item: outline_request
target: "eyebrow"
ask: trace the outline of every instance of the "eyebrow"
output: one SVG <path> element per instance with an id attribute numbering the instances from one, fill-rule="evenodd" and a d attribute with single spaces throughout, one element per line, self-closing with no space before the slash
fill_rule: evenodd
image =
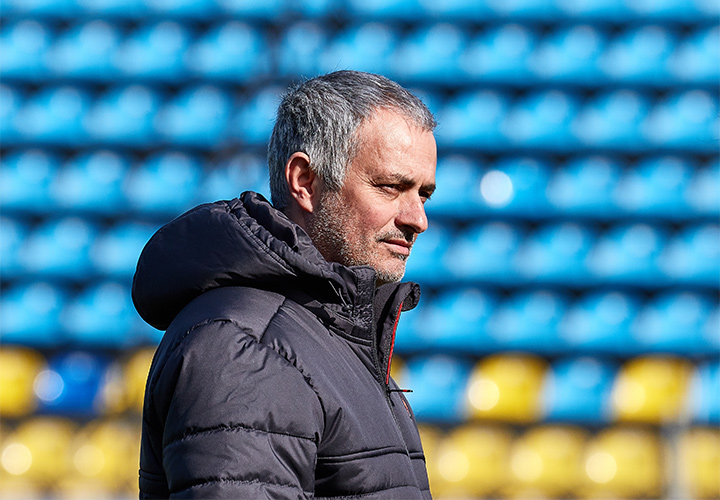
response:
<path id="1" fill-rule="evenodd" d="M 386 175 L 389 177 L 395 182 L 407 188 L 411 187 L 416 184 L 413 180 L 400 173 L 393 172 Z M 419 190 L 432 194 L 436 188 L 436 184 L 432 183 L 429 184 L 421 185 Z"/>

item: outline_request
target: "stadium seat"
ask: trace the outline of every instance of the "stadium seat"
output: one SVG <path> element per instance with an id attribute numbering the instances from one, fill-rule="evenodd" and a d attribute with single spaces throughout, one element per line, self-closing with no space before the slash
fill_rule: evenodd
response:
<path id="1" fill-rule="evenodd" d="M 447 274 L 444 259 L 454 237 L 453 231 L 441 224 L 431 224 L 425 232 L 421 234 L 413 245 L 411 256 L 407 261 L 406 268 L 406 275 L 407 279 L 430 284 L 439 284 L 447 281 Z"/>
<path id="2" fill-rule="evenodd" d="M 23 107 L 27 98 L 24 93 L 19 88 L 0 83 L 0 135 L 3 139 L 4 145 L 12 145 L 22 138 L 22 134 L 18 131 L 16 122 L 18 114 Z"/>
<path id="3" fill-rule="evenodd" d="M 605 233 L 600 236 L 588 256 L 586 265 L 595 281 L 607 283 L 620 283 L 650 286 L 662 283 L 663 275 L 658 266 L 658 260 L 667 242 L 667 237 L 662 227 L 657 224 L 651 225 L 644 223 L 631 223 L 612 227 Z"/>
<path id="4" fill-rule="evenodd" d="M 515 266 L 525 279 L 531 282 L 554 283 L 569 285 L 587 280 L 588 276 L 585 264 L 585 260 L 597 237 L 593 228 L 572 222 L 564 222 L 542 226 L 528 236 L 522 243 L 515 256 Z"/>
<path id="5" fill-rule="evenodd" d="M 341 9 L 344 8 L 344 0 L 299 0 L 285 5 L 285 13 L 302 18 L 319 18 L 341 14 Z"/>
<path id="6" fill-rule="evenodd" d="M 460 54 L 458 63 L 464 75 L 463 79 L 471 81 L 484 82 L 496 82 L 514 84 L 520 81 L 532 81 L 532 75 L 529 70 L 528 61 L 537 43 L 537 35 L 531 27 L 523 24 L 512 23 L 492 26 L 470 39 L 466 44 L 465 50 Z M 468 2 L 473 4 L 472 9 L 481 13 L 485 6 L 476 2 Z M 432 2 L 440 5 L 448 2 Z"/>
<path id="7" fill-rule="evenodd" d="M 347 0 L 345 6 L 346 14 L 354 18 L 357 17 L 365 17 L 381 19 L 405 19 L 417 17 L 424 18 L 420 4 L 420 0 Z"/>
<path id="8" fill-rule="evenodd" d="M 2 234 L 2 238 L 0 238 L 0 275 L 5 279 L 11 279 L 22 275 L 23 271 L 23 267 L 20 260 L 20 250 L 29 233 L 28 225 L 20 220 L 12 218 L 0 216 L 0 234 Z"/>
<path id="9" fill-rule="evenodd" d="M 501 127 L 502 134 L 515 146 L 547 150 L 571 150 L 576 147 L 573 135 L 571 131 L 571 125 L 579 111 L 579 100 L 573 94 L 557 90 L 533 92 L 515 103 L 509 112 Z"/>
<path id="10" fill-rule="evenodd" d="M 623 364 L 618 373 L 613 387 L 612 398 L 614 416 L 618 421 L 655 424 L 661 424 L 675 422 L 682 416 L 685 410 L 685 404 L 691 373 L 691 362 L 674 356 L 658 357 L 644 356 L 631 359 Z"/>
<path id="11" fill-rule="evenodd" d="M 229 95 L 226 91 L 216 86 L 203 84 L 182 89 L 179 94 L 164 104 L 159 110 L 154 121 L 157 134 L 168 143 L 180 147 L 192 146 L 204 148 L 211 148 L 218 145 L 226 136 L 226 131 L 233 104 Z"/>
<path id="12" fill-rule="evenodd" d="M 91 105 L 92 99 L 90 94 L 84 89 L 63 84 L 62 85 L 43 88 L 31 96 L 17 113 L 14 121 L 18 134 L 18 140 L 36 143 L 67 146 L 79 146 L 85 144 L 86 134 L 82 125 Z"/>
<path id="13" fill-rule="evenodd" d="M 701 356 L 720 352 L 720 338 L 714 339 L 704 333 L 703 328 L 711 313 L 713 305 L 709 298 L 698 294 L 684 291 L 662 293 L 645 305 L 640 311 L 631 328 L 632 335 L 642 351 L 690 356 Z"/>
<path id="14" fill-rule="evenodd" d="M 184 153 L 170 151 L 156 154 L 146 159 L 144 163 L 135 167 L 128 173 L 123 187 L 125 196 L 130 207 L 135 210 L 148 214 L 176 216 L 192 207 L 195 198 L 196 190 L 201 178 L 202 168 L 196 158 Z"/>
<path id="15" fill-rule="evenodd" d="M 155 115 L 162 101 L 162 97 L 155 89 L 141 85 L 133 84 L 128 86 L 112 87 L 97 99 L 89 112 L 84 124 L 85 134 L 95 142 L 104 146 L 111 144 L 140 147 L 152 145 L 158 141 L 153 126 Z"/>
<path id="16" fill-rule="evenodd" d="M 499 0 L 490 0 L 487 2 L 493 13 L 493 17 L 505 18 L 503 17 L 518 18 L 526 20 L 543 20 L 552 19 L 554 15 L 553 0 L 511 0 L 507 1 Z"/>
<path id="17" fill-rule="evenodd" d="M 398 70 L 392 60 L 393 55 L 397 49 L 398 41 L 396 34 L 390 25 L 374 22 L 357 25 L 352 25 L 336 34 L 327 44 L 319 55 L 319 70 L 324 73 L 338 69 L 349 69 L 384 74 L 390 77 Z"/>
<path id="18" fill-rule="evenodd" d="M 623 0 L 555 0 L 555 6 L 566 18 L 575 19 L 586 19 L 594 23 L 605 21 L 616 21 L 627 20 L 628 14 L 628 10 Z"/>
<path id="19" fill-rule="evenodd" d="M 3 312 L 0 316 L 0 342 L 5 345 L 16 345 L 52 348 L 64 341 L 59 326 L 59 317 L 67 300 L 65 291 L 60 288 L 44 282 L 35 282 L 15 285 L 5 290 L 0 298 L 0 308 Z"/>
<path id="20" fill-rule="evenodd" d="M 687 206 L 691 208 L 690 213 L 694 215 L 709 216 L 717 218 L 720 217 L 720 160 L 717 160 L 696 170 L 683 195 Z"/>
<path id="21" fill-rule="evenodd" d="M 660 267 L 667 276 L 669 281 L 676 281 L 690 285 L 717 286 L 720 273 L 720 224 L 702 224 L 686 226 L 681 232 L 673 237 L 666 247 L 660 259 Z"/>
<path id="22" fill-rule="evenodd" d="M 708 28 L 700 27 L 694 31 L 687 37 L 677 44 L 668 62 L 669 72 L 679 81 L 696 84 L 713 84 L 720 79 L 720 27 L 714 26 Z"/>
<path id="23" fill-rule="evenodd" d="M 279 96 L 283 94 L 286 90 L 272 85 L 263 89 L 239 103 L 237 111 L 230 119 L 229 129 L 231 138 L 238 141 L 242 144 L 246 144 L 258 146 L 265 146 L 270 138 L 274 124 L 277 107 L 279 103 Z"/>
<path id="24" fill-rule="evenodd" d="M 426 203 L 425 208 L 429 217 L 439 216 L 444 217 L 451 217 L 455 219 L 472 218 L 475 214 L 473 200 L 478 197 L 478 191 L 480 187 L 481 171 L 481 165 L 469 157 L 462 155 L 443 156 L 438 159 L 436 171 L 436 183 L 438 188 L 433 194 L 430 200 Z"/>
<path id="25" fill-rule="evenodd" d="M 694 89 L 677 92 L 658 102 L 648 116 L 643 126 L 644 134 L 650 146 L 668 148 L 680 148 L 698 152 L 715 152 L 720 134 L 718 130 L 718 112 L 719 106 L 717 97 L 705 90 Z"/>
<path id="26" fill-rule="evenodd" d="M 518 277 L 514 269 L 514 255 L 523 237 L 522 231 L 519 226 L 503 222 L 492 222 L 473 226 L 458 232 L 454 242 L 445 254 L 444 262 L 450 278 L 461 281 L 471 281 L 482 280 L 505 283 L 511 283 L 517 281 Z"/>
<path id="27" fill-rule="evenodd" d="M 146 384 L 151 364 L 155 351 L 155 347 L 145 347 L 132 352 L 131 356 L 124 362 L 122 367 L 124 388 L 123 392 L 124 408 L 134 412 L 139 415 L 142 411 Z M 393 360 L 393 367 L 395 364 L 395 360 Z"/>
<path id="28" fill-rule="evenodd" d="M 665 465 L 665 455 L 663 445 L 656 433 L 650 429 L 630 427 L 611 427 L 601 431 L 588 441 L 583 464 L 586 476 L 585 484 L 582 490 L 587 497 L 594 498 L 636 499 L 641 498 L 659 498 L 665 490 L 667 479 Z"/>
<path id="29" fill-rule="evenodd" d="M 190 72 L 201 78 L 246 83 L 262 79 L 269 74 L 271 60 L 268 43 L 261 31 L 249 24 L 237 21 L 231 21 L 213 27 L 201 37 L 193 42 L 185 56 L 186 64 Z"/>
<path id="30" fill-rule="evenodd" d="M 54 220 L 49 220 L 33 230 L 22 248 L 20 257 L 24 268 L 27 272 L 41 274 L 46 277 L 62 278 L 72 280 L 85 279 L 92 270 L 89 254 L 90 248 L 98 232 L 96 225 L 88 220 L 69 216 Z"/>
<path id="31" fill-rule="evenodd" d="M 538 354 L 553 354 L 562 352 L 565 347 L 558 334 L 558 326 L 568 307 L 568 298 L 562 294 L 546 290 L 528 290 L 515 293 L 499 304 L 484 328 L 491 341 L 481 340 L 488 343 L 489 348 L 507 351 L 526 351 Z"/>
<path id="32" fill-rule="evenodd" d="M 572 498 L 584 481 L 583 459 L 588 433 L 578 427 L 560 426 L 540 426 L 531 428 L 513 442 L 509 459 L 512 482 L 508 490 L 510 498 L 530 498 L 538 492 L 545 498 Z"/>
<path id="33" fill-rule="evenodd" d="M 96 238 L 90 252 L 90 257 L 95 271 L 99 273 L 110 277 L 129 281 L 134 273 L 140 253 L 147 242 L 158 228 L 156 225 L 139 222 L 123 221 L 103 232 Z"/>
<path id="34" fill-rule="evenodd" d="M 141 19 L 152 15 L 150 10 L 149 3 L 144 0 L 74 0 L 77 5 L 87 14 L 95 18 L 108 19 Z"/>
<path id="35" fill-rule="evenodd" d="M 116 62 L 117 69 L 127 78 L 138 78 L 162 81 L 174 81 L 187 75 L 183 58 L 190 44 L 192 36 L 186 26 L 174 21 L 162 20 L 154 23 L 142 25 L 124 38 L 117 51 Z M 166 5 L 173 5 L 172 1 Z"/>
<path id="36" fill-rule="evenodd" d="M 215 2 L 220 9 L 221 13 L 229 16 L 235 19 L 262 19 L 273 20 L 283 15 L 288 4 L 283 0 L 215 0 Z"/>
<path id="37" fill-rule="evenodd" d="M 695 425 L 716 426 L 720 426 L 720 363 L 715 355 L 715 360 L 704 361 L 699 363 L 694 367 L 689 388 L 687 411 L 689 418 Z"/>
<path id="38" fill-rule="evenodd" d="M 441 355 L 436 355 L 428 357 L 414 357 L 406 363 L 406 380 L 403 388 L 414 391 L 406 394 L 418 421 L 426 423 L 431 422 L 450 424 L 456 424 L 465 420 L 466 414 L 464 396 L 468 375 L 470 371 L 470 364 L 465 359 Z"/>
<path id="39" fill-rule="evenodd" d="M 470 418 L 474 420 L 492 420 L 522 424 L 534 423 L 541 417 L 541 390 L 547 364 L 542 358 L 534 355 L 517 353 L 519 354 L 494 354 L 480 360 L 473 369 L 467 384 L 466 403 L 470 413 Z"/>
<path id="40" fill-rule="evenodd" d="M 242 153 L 221 161 L 217 164 L 204 170 L 202 182 L 196 194 L 197 203 L 231 199 L 237 197 L 244 191 L 251 190 L 262 194 L 270 200 L 269 187 L 269 178 L 268 169 L 265 157 L 258 154 Z"/>
<path id="41" fill-rule="evenodd" d="M 92 353 L 88 351 L 74 350 L 53 355 L 48 361 L 48 369 L 40 373 L 36 379 L 34 386 L 35 395 L 38 399 L 38 412 L 41 413 L 80 418 L 94 417 L 102 414 L 105 410 L 105 403 L 103 391 L 108 363 L 105 355 Z"/>
<path id="42" fill-rule="evenodd" d="M 574 357 L 572 358 L 562 358 L 553 362 L 550 367 L 545 378 L 542 391 L 543 418 L 549 421 L 570 423 L 588 426 L 603 425 L 609 423 L 612 417 L 611 393 L 617 369 L 615 363 L 592 357 Z"/>
<path id="43" fill-rule="evenodd" d="M 37 376 L 45 367 L 46 363 L 43 355 L 38 351 L 24 347 L 3 346 L 0 350 L 0 385 L 2 389 L 0 393 L 0 413 L 5 419 L 22 417 L 32 414 L 36 406 L 36 401 L 33 391 L 33 385 Z"/>
<path id="44" fill-rule="evenodd" d="M 716 427 L 698 427 L 690 429 L 682 435 L 679 440 L 677 465 L 679 470 L 677 477 L 680 489 L 691 498 L 698 499 L 707 499 L 720 498 L 720 481 L 718 481 L 718 470 L 720 470 L 720 430 Z"/>
<path id="45" fill-rule="evenodd" d="M 89 214 L 116 214 L 122 211 L 126 204 L 122 190 L 122 184 L 129 167 L 130 160 L 125 156 L 109 150 L 100 150 L 80 154 L 64 164 L 55 177 L 50 188 L 51 197 L 61 209 L 70 212 L 79 212 Z"/>
<path id="46" fill-rule="evenodd" d="M 46 56 L 48 51 L 54 44 L 55 33 L 48 25 L 31 18 L 7 23 L 0 31 L 0 51 L 3 55 L 3 75 L 4 79 L 13 78 L 28 80 L 41 80 L 47 77 L 48 71 L 46 64 Z"/>
<path id="47" fill-rule="evenodd" d="M 692 21 L 698 17 L 692 1 L 689 2 L 681 0 L 644 0 L 640 1 L 627 1 L 625 2 L 629 11 L 628 14 L 641 19 L 656 19 L 659 21 L 676 21 L 680 20 L 687 21 Z"/>
<path id="48" fill-rule="evenodd" d="M 481 90 L 476 92 L 464 92 L 452 98 L 441 107 L 437 114 L 438 127 L 435 134 L 439 147 L 451 146 L 455 148 L 459 147 L 474 150 L 492 150 L 501 149 L 509 144 L 500 127 L 509 111 L 510 104 L 508 96 L 500 92 L 492 90 Z"/>
<path id="49" fill-rule="evenodd" d="M 278 57 L 278 71 L 280 75 L 294 77 L 316 75 L 322 73 L 321 66 L 321 58 L 326 53 L 330 38 L 326 30 L 318 23 L 307 21 L 300 21 L 291 25 L 283 32 L 279 44 Z"/>
<path id="50" fill-rule="evenodd" d="M 187 19 L 194 19 L 203 20 L 219 14 L 216 2 L 212 0 L 144 0 L 150 11 L 156 16 L 161 17 L 180 18 L 184 21 Z"/>
<path id="51" fill-rule="evenodd" d="M 619 150 L 623 151 L 640 149 L 644 147 L 645 142 L 641 134 L 641 129 L 643 122 L 650 110 L 650 104 L 644 94 L 633 90 L 621 89 L 602 93 L 584 105 L 581 111 L 572 125 L 572 134 L 585 146 L 591 148 Z"/>
<path id="52" fill-rule="evenodd" d="M 606 48 L 607 38 L 601 30 L 589 24 L 581 24 L 558 29 L 551 33 L 540 41 L 527 62 L 533 74 L 540 80 L 558 82 L 581 83 L 585 84 L 601 80 L 602 76 L 598 66 L 598 59 Z"/>
<path id="53" fill-rule="evenodd" d="M 559 333 L 569 353 L 599 355 L 597 354 L 631 355 L 637 352 L 637 347 L 629 332 L 630 326 L 637 314 L 641 304 L 638 298 L 627 293 L 615 291 L 591 291 L 582 296 L 572 304 L 559 324 Z"/>
<path id="54" fill-rule="evenodd" d="M 673 33 L 667 28 L 657 25 L 648 25 L 639 27 L 630 27 L 612 39 L 603 55 L 599 58 L 599 64 L 603 72 L 609 80 L 614 81 L 652 83 L 660 83 L 668 79 L 667 62 L 677 41 Z"/>
<path id="55" fill-rule="evenodd" d="M 622 167 L 619 162 L 609 157 L 592 155 L 594 156 L 582 156 L 572 159 L 562 167 L 554 171 L 546 189 L 548 203 L 553 208 L 553 212 L 585 217 L 612 217 L 618 214 L 618 210 L 613 199 L 614 189 L 622 174 Z"/>
<path id="56" fill-rule="evenodd" d="M 117 77 L 118 73 L 113 59 L 123 37 L 115 24 L 100 20 L 94 20 L 78 24 L 58 36 L 47 55 L 47 67 L 53 73 L 63 78 L 80 78 L 98 81 L 109 81 Z"/>
<path id="57" fill-rule="evenodd" d="M 12 152 L 3 157 L 0 166 L 0 205 L 4 213 L 11 213 L 16 211 L 33 214 L 37 213 L 41 214 L 54 211 L 54 207 L 48 202 L 51 198 L 51 188 L 56 178 L 59 167 L 59 161 L 56 155 L 43 149 L 34 148 Z"/>
<path id="58" fill-rule="evenodd" d="M 458 60 L 468 44 L 468 40 L 465 31 L 455 24 L 439 23 L 424 27 L 418 28 L 405 37 L 393 55 L 391 66 L 398 78 L 407 79 L 418 82 L 440 82 L 462 78 Z"/>

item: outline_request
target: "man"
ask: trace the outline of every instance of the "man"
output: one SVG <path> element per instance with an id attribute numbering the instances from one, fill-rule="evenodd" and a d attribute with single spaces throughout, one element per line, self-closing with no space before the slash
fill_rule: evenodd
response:
<path id="1" fill-rule="evenodd" d="M 393 82 L 374 74 L 342 71 L 309 80 L 283 97 L 268 151 L 273 207 L 257 193 L 245 192 L 240 199 L 199 206 L 158 230 L 142 252 L 133 284 L 133 299 L 141 316 L 153 326 L 167 330 L 153 360 L 145 392 L 139 490 L 142 498 L 430 498 L 426 468 L 415 421 L 407 402 L 390 375 L 395 330 L 401 311 L 415 307 L 420 293 L 416 284 L 399 282 L 416 236 L 428 227 L 423 205 L 433 192 L 436 158 L 433 116 L 417 98 Z"/>

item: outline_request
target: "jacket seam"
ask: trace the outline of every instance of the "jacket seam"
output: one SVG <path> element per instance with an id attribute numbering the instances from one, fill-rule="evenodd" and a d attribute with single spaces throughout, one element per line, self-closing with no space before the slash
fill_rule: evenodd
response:
<path id="1" fill-rule="evenodd" d="M 163 447 L 166 449 L 171 446 L 178 444 L 183 441 L 191 439 L 201 435 L 223 432 L 235 432 L 239 431 L 258 432 L 268 434 L 284 436 L 294 438 L 306 440 L 315 443 L 314 437 L 305 436 L 286 432 L 282 432 L 256 428 L 250 426 L 238 424 L 230 425 L 221 425 L 205 428 L 195 431 L 187 432 L 180 437 L 172 440 Z"/>
<path id="2" fill-rule="evenodd" d="M 273 483 L 256 479 L 250 480 L 235 478 L 213 478 L 205 480 L 190 485 L 178 490 L 170 490 L 170 494 L 177 494 L 190 489 L 195 488 L 214 483 L 236 483 L 250 485 L 257 484 L 291 489 L 295 491 L 299 490 L 309 495 L 312 495 L 313 491 L 306 491 L 299 486 L 279 483 Z"/>
<path id="3" fill-rule="evenodd" d="M 401 454 L 409 457 L 409 455 L 404 448 L 397 446 L 399 447 L 389 447 L 373 449 L 339 455 L 318 456 L 318 462 L 339 462 L 363 459 L 366 458 L 372 458 L 385 455 L 394 454 Z"/>

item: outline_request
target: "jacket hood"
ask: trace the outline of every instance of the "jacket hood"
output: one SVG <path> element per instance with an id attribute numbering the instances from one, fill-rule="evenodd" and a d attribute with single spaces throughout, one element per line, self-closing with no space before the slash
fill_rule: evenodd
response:
<path id="1" fill-rule="evenodd" d="M 275 288 L 281 283 L 291 283 L 295 287 L 333 292 L 337 301 L 352 303 L 361 276 L 374 278 L 374 271 L 369 267 L 349 268 L 325 260 L 302 229 L 277 210 L 260 194 L 246 191 L 237 199 L 201 205 L 185 213 L 161 228 L 149 241 L 141 253 L 133 281 L 132 296 L 136 308 L 142 318 L 155 328 L 165 330 L 182 308 L 202 293 L 223 286 L 247 286 Z"/>

